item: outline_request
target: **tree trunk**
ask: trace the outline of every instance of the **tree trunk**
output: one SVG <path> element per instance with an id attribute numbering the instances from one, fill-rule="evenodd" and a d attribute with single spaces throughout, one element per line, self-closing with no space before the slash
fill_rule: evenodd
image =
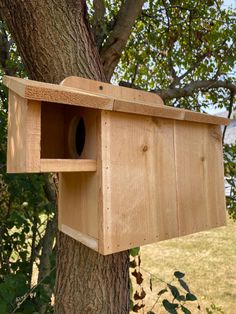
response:
<path id="1" fill-rule="evenodd" d="M 84 0 L 0 0 L 0 10 L 5 19 L 10 31 L 14 37 L 20 54 L 27 70 L 29 77 L 36 80 L 54 83 L 58 83 L 68 76 L 75 75 L 106 81 L 105 75 L 95 43 L 86 19 L 86 5 Z M 104 257 L 60 232 L 58 236 L 56 302 L 55 313 L 129 313 L 129 258 L 128 251 Z"/>

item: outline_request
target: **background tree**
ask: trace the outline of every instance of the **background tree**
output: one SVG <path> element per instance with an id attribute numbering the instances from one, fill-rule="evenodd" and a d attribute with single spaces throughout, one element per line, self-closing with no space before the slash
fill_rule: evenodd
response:
<path id="1" fill-rule="evenodd" d="M 32 79 L 59 84 L 66 76 L 75 75 L 103 81 L 109 81 L 130 87 L 139 88 L 160 94 L 167 105 L 186 108 L 197 111 L 205 111 L 211 107 L 226 108 L 230 115 L 233 110 L 236 90 L 235 79 L 236 30 L 235 11 L 223 9 L 221 0 L 202 1 L 158 0 L 118 0 L 114 1 L 98 0 L 91 1 L 79 0 L 0 0 L 1 23 L 0 28 L 0 58 L 1 76 L 5 73 L 10 75 L 27 76 Z M 4 295 L 7 302 L 0 304 L 6 311 L 13 312 L 17 307 L 24 311 L 35 309 L 41 313 L 50 311 L 49 301 L 53 290 L 55 237 L 56 176 L 32 175 L 5 175 L 5 158 L 6 144 L 5 139 L 0 145 L 1 169 L 0 185 L 1 189 L 1 208 L 0 251 L 1 275 L 0 294 Z M 60 232 L 57 239 L 57 276 L 55 309 L 57 313 L 129 313 L 129 253 L 124 252 L 104 257 L 100 255 Z M 227 146 L 227 177 L 233 191 L 227 201 L 232 214 L 235 214 L 235 167 L 231 165 L 235 146 Z M 1 85 L 0 133 L 6 139 L 6 89 Z M 39 270 L 38 282 L 41 284 L 31 291 L 35 262 Z"/>

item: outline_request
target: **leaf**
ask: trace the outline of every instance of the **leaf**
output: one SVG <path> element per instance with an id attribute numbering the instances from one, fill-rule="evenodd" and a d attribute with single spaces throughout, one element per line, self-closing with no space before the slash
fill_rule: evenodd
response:
<path id="1" fill-rule="evenodd" d="M 185 274 L 179 271 L 175 271 L 177 272 L 174 272 L 174 276 L 179 279 L 184 277 L 185 275 Z"/>
<path id="2" fill-rule="evenodd" d="M 134 300 L 143 300 L 145 298 L 146 294 L 146 293 L 142 287 L 141 293 L 139 294 L 137 290 L 134 295 Z"/>
<path id="3" fill-rule="evenodd" d="M 130 299 L 130 310 L 133 310 L 134 305 L 133 300 Z"/>
<path id="4" fill-rule="evenodd" d="M 178 314 L 178 311 L 177 313 L 176 308 L 178 308 L 178 304 L 172 303 L 171 303 L 166 299 L 165 298 L 162 302 L 163 305 L 167 312 L 171 313 L 172 314 Z"/>
<path id="5" fill-rule="evenodd" d="M 140 251 L 140 247 L 137 247 L 130 249 L 129 252 L 132 257 L 134 257 L 138 255 Z"/>
<path id="6" fill-rule="evenodd" d="M 134 260 L 130 261 L 129 266 L 131 268 L 135 268 L 137 265 L 136 260 L 135 262 L 135 258 Z"/>
<path id="7" fill-rule="evenodd" d="M 196 301 L 197 299 L 197 298 L 194 294 L 190 293 L 187 293 L 186 296 L 186 300 L 189 301 Z"/>
<path id="8" fill-rule="evenodd" d="M 132 311 L 137 313 L 141 308 L 142 308 L 146 305 L 142 304 L 138 305 L 140 304 L 135 304 L 132 310 L 134 310 Z"/>
<path id="9" fill-rule="evenodd" d="M 167 292 L 169 291 L 165 288 L 166 289 L 163 289 L 158 292 L 158 296 L 160 296 L 166 292 Z"/>
<path id="10" fill-rule="evenodd" d="M 171 292 L 174 298 L 177 299 L 180 295 L 179 291 L 178 290 L 175 286 L 169 284 L 167 285 Z"/>
<path id="11" fill-rule="evenodd" d="M 183 313 L 187 314 L 191 314 L 191 311 L 187 309 L 187 308 L 182 305 L 181 304 L 181 309 L 183 312 Z"/>
<path id="12" fill-rule="evenodd" d="M 190 293 L 190 290 L 187 284 L 184 280 L 180 279 L 178 279 L 179 282 L 182 287 L 183 288 L 188 292 Z"/>
<path id="13" fill-rule="evenodd" d="M 149 286 L 151 291 L 153 290 L 152 287 L 153 289 L 152 279 L 150 276 Z"/>
<path id="14" fill-rule="evenodd" d="M 1 314 L 7 314 L 7 304 L 4 300 L 0 299 L 0 304 Z"/>
<path id="15" fill-rule="evenodd" d="M 152 311 L 148 311 L 147 314 L 156 314 Z"/>
<path id="16" fill-rule="evenodd" d="M 135 271 L 131 273 L 136 279 L 136 283 L 139 285 L 143 282 L 143 278 L 141 273 L 135 269 Z"/>

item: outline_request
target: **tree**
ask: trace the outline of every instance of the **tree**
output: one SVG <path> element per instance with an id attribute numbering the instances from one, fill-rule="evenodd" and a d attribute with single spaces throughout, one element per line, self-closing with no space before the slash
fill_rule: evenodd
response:
<path id="1" fill-rule="evenodd" d="M 18 0 L 12 1 L 0 0 L 1 17 L 6 23 L 15 41 L 29 78 L 45 82 L 58 83 L 68 76 L 75 75 L 108 82 L 112 79 L 122 85 L 149 90 L 162 96 L 166 104 L 204 112 L 209 106 L 226 107 L 231 113 L 234 103 L 236 90 L 235 79 L 233 75 L 236 51 L 235 47 L 236 37 L 235 12 L 222 9 L 222 1 L 218 0 L 203 1 L 145 0 L 108 1 L 104 0 L 87 1 L 83 0 Z M 129 313 L 129 252 L 123 252 L 105 257 L 96 253 L 62 233 L 59 233 L 57 239 L 57 276 L 55 309 L 57 313 Z M 53 249 L 54 222 L 50 219 L 44 237 L 47 244 L 47 252 L 42 263 L 40 279 L 49 273 L 51 268 L 50 253 Z M 14 72 L 6 61 L 8 51 L 9 39 L 7 35 L 2 37 L 3 49 L 0 57 L 1 67 L 8 75 Z M 48 178 L 41 176 L 43 188 L 47 190 L 48 201 L 55 203 L 55 189 Z M 45 312 L 45 306 L 39 305 L 41 314 Z"/>

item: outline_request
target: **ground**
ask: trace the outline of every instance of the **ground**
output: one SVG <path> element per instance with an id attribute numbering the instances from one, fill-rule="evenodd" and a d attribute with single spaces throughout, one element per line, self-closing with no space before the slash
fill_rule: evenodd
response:
<path id="1" fill-rule="evenodd" d="M 146 305 L 143 313 L 147 313 L 151 309 L 157 298 L 157 293 L 165 286 L 159 279 L 167 282 L 171 282 L 175 270 L 185 273 L 185 279 L 193 293 L 197 296 L 201 307 L 200 313 L 206 313 L 206 308 L 214 307 L 218 308 L 211 313 L 219 313 L 232 314 L 236 313 L 236 223 L 229 219 L 227 226 L 176 239 L 165 241 L 150 245 L 145 246 L 141 248 L 142 270 L 144 277 L 144 287 L 147 293 L 145 300 Z M 151 310 L 157 313 L 167 313 L 158 304 Z M 199 313 L 197 309 L 197 305 L 193 304 L 191 308 L 192 313 Z M 150 291 L 150 273 L 153 274 L 152 278 L 153 292 Z"/>

